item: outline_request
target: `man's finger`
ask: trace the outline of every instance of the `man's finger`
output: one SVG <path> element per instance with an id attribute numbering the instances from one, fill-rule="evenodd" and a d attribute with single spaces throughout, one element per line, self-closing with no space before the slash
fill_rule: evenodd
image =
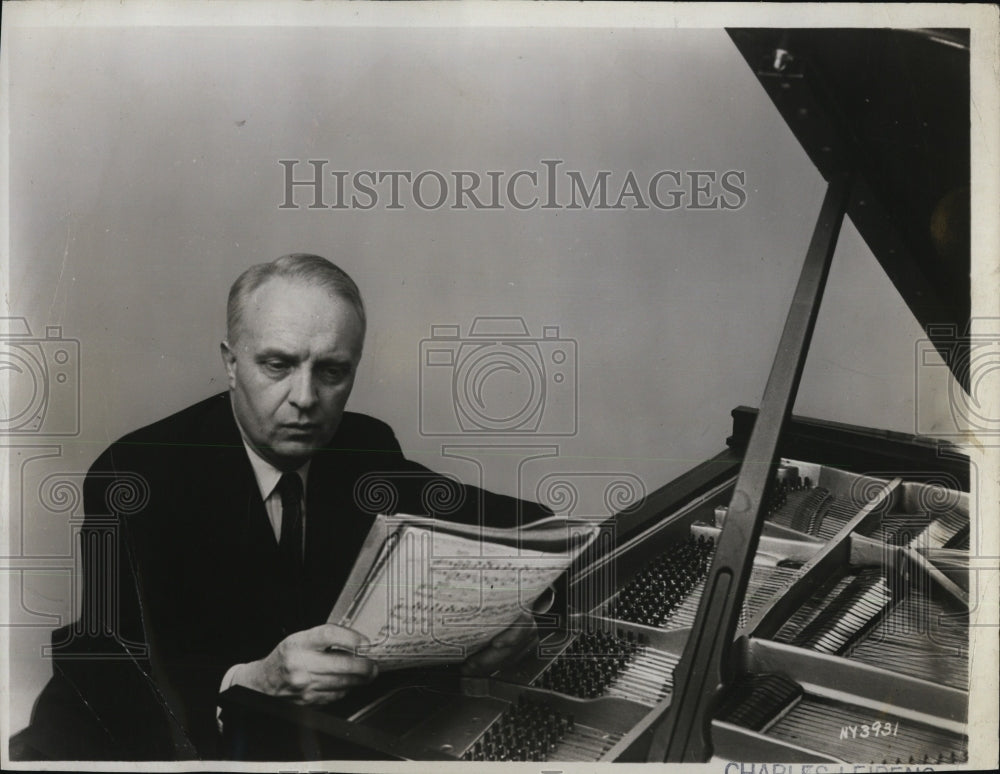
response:
<path id="1" fill-rule="evenodd" d="M 306 669 L 314 675 L 352 675 L 369 680 L 377 674 L 377 665 L 373 660 L 355 656 L 339 651 L 309 652 L 303 662 Z"/>
<path id="2" fill-rule="evenodd" d="M 329 650 L 341 650 L 351 653 L 355 653 L 357 649 L 369 644 L 367 638 L 353 630 L 333 624 L 325 624 L 303 631 L 303 645 L 311 649 L 320 651 Z"/>
<path id="3" fill-rule="evenodd" d="M 487 674 L 491 673 L 504 662 L 511 651 L 493 649 L 489 649 L 486 651 L 482 651 L 466 660 L 461 669 L 462 673 L 468 675 Z"/>
<path id="4" fill-rule="evenodd" d="M 293 702 L 300 705 L 319 705 L 328 704 L 341 699 L 347 695 L 347 690 L 319 691 L 310 689 L 310 690 L 293 699 Z"/>
<path id="5" fill-rule="evenodd" d="M 537 628 L 533 618 L 530 616 L 522 614 L 512 625 L 493 638 L 491 645 L 496 648 L 512 647 L 534 635 Z"/>
<path id="6" fill-rule="evenodd" d="M 511 656 L 513 652 L 513 648 L 507 647 L 498 647 L 491 645 L 467 658 L 463 666 L 463 672 L 468 673 L 473 673 L 487 671 L 493 671 Z"/>
<path id="7" fill-rule="evenodd" d="M 316 675 L 308 689 L 312 691 L 326 692 L 346 690 L 369 682 L 369 678 L 365 676 L 354 674 L 332 674 L 328 675 Z"/>

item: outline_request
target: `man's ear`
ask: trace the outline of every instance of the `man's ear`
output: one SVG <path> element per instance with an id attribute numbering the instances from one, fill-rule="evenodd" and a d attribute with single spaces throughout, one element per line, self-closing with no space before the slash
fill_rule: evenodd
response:
<path id="1" fill-rule="evenodd" d="M 234 351 L 227 340 L 223 340 L 220 344 L 220 352 L 227 374 L 228 387 L 231 389 L 235 387 L 236 369 L 236 356 Z"/>

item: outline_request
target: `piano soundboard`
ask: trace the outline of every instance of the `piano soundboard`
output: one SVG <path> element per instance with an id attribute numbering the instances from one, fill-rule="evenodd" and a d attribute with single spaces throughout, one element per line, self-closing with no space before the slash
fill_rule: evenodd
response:
<path id="1" fill-rule="evenodd" d="M 819 761 L 882 764 L 959 764 L 967 759 L 968 606 L 954 560 L 969 535 L 968 494 L 931 484 L 866 476 L 786 458 L 779 468 L 742 613 L 735 681 L 712 721 L 716 756 L 730 760 Z M 473 761 L 622 761 L 658 707 L 670 702 L 673 674 L 691 625 L 734 483 L 729 479 L 577 573 L 571 598 L 586 599 L 588 589 L 611 589 L 613 593 L 576 612 L 517 661 L 489 677 L 402 685 L 384 694 L 346 718 L 353 724 L 392 735 L 401 751 L 411 744 L 439 758 Z M 945 573 L 929 557 L 944 549 L 951 560 Z"/>

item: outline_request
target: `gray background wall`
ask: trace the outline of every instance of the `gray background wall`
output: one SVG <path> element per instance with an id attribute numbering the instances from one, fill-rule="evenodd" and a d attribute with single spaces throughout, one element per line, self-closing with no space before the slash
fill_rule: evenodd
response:
<path id="1" fill-rule="evenodd" d="M 244 267 L 292 251 L 315 251 L 337 261 L 358 280 L 369 306 L 369 339 L 351 406 L 390 422 L 410 457 L 475 482 L 477 466 L 441 452 L 445 442 L 485 446 L 482 476 L 493 489 L 534 495 L 543 476 L 560 471 L 579 484 L 578 513 L 604 513 L 603 489 L 581 473 L 630 474 L 636 493 L 652 490 L 723 448 L 733 406 L 758 403 L 825 185 L 722 30 L 530 30 L 170 28 L 144 29 L 19 29 L 9 37 L 11 127 L 11 264 L 2 315 L 26 317 L 36 334 L 53 325 L 80 342 L 78 436 L 19 436 L 11 459 L 9 516 L 13 553 L 10 728 L 21 728 L 51 668 L 39 652 L 52 628 L 72 616 L 72 520 L 81 510 L 51 491 L 54 472 L 75 485 L 104 446 L 120 435 L 225 387 L 218 351 L 227 286 Z M 736 211 L 405 210 L 340 211 L 284 210 L 281 159 L 330 159 L 329 169 L 529 171 L 554 157 L 589 178 L 603 168 L 620 182 L 630 169 L 642 178 L 660 170 L 745 170 L 747 203 Z M 923 432 L 950 424 L 938 369 L 914 370 L 914 351 L 922 332 L 850 224 L 844 228 L 795 411 L 804 415 L 913 432 L 916 388 L 932 399 L 920 405 Z M 420 433 L 420 344 L 437 324 L 468 325 L 480 315 L 522 316 L 534 336 L 550 325 L 577 345 L 576 389 L 547 392 L 545 411 L 579 417 L 576 435 L 553 438 L 429 437 Z M 424 396 L 425 421 L 438 424 L 453 414 L 451 393 L 437 386 Z M 558 445 L 558 456 L 527 462 L 517 476 L 515 465 L 527 451 L 488 449 L 496 444 Z M 49 406 L 48 427 L 69 423 L 76 408 L 63 401 Z"/>

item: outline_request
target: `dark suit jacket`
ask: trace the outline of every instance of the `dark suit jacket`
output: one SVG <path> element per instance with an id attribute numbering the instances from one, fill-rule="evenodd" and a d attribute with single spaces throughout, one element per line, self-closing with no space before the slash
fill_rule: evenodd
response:
<path id="1" fill-rule="evenodd" d="M 103 453 L 88 472 L 84 495 L 87 518 L 83 532 L 83 603 L 80 621 L 53 634 L 55 676 L 36 704 L 32 727 L 58 744 L 46 752 L 57 757 L 140 758 L 212 757 L 217 751 L 216 703 L 221 678 L 232 664 L 263 658 L 289 633 L 325 622 L 375 515 L 380 512 L 428 513 L 424 504 L 430 484 L 451 519 L 474 523 L 486 512 L 490 524 L 508 526 L 544 515 L 538 506 L 458 485 L 405 458 L 389 426 L 368 416 L 346 412 L 334 438 L 311 462 L 307 488 L 305 577 L 296 583 L 280 574 L 275 539 L 227 396 L 224 392 L 120 439 Z M 83 717 L 67 717 L 67 702 L 80 705 Z"/>

